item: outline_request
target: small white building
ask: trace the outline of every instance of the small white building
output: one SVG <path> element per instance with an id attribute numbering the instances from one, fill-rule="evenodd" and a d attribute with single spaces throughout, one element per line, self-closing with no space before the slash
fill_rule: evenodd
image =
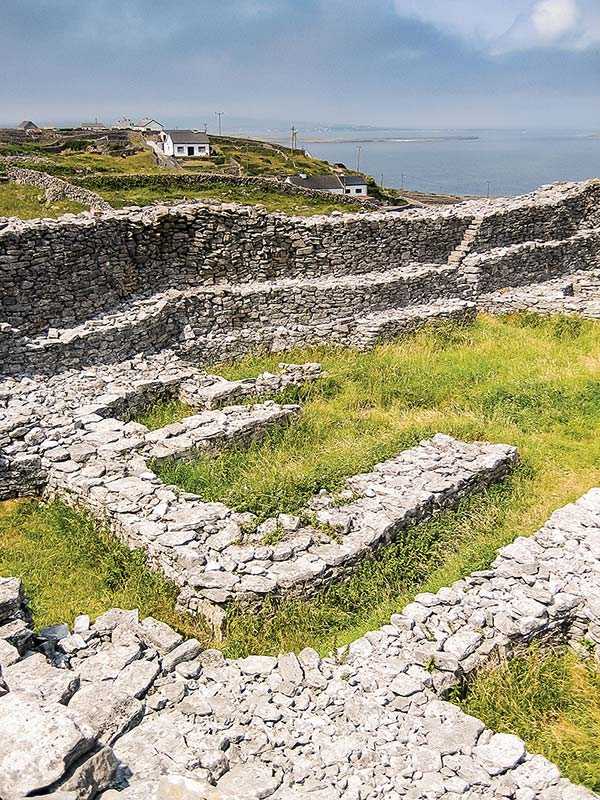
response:
<path id="1" fill-rule="evenodd" d="M 312 176 L 302 175 L 286 177 L 286 182 L 299 187 L 341 195 L 360 196 L 368 196 L 367 184 L 362 176 L 342 175 L 314 175 Z"/>
<path id="2" fill-rule="evenodd" d="M 169 130 L 161 132 L 161 136 L 163 151 L 166 155 L 178 158 L 195 158 L 202 157 L 206 158 L 210 156 L 210 141 L 208 135 L 204 133 L 195 132 L 191 130 Z"/>
<path id="3" fill-rule="evenodd" d="M 164 126 L 160 122 L 154 119 L 146 117 L 131 126 L 133 130 L 145 132 L 145 131 L 152 132 L 163 132 Z"/>

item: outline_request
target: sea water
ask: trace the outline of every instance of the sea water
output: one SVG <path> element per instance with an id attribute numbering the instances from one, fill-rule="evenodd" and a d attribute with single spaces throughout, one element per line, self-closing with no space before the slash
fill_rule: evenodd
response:
<path id="1" fill-rule="evenodd" d="M 321 128 L 310 131 L 300 131 L 297 144 L 314 156 L 332 162 L 344 163 L 348 168 L 358 168 L 390 187 L 403 187 L 430 192 L 485 196 L 506 196 L 524 194 L 551 182 L 600 177 L 600 132 L 577 130 L 431 130 Z M 285 141 L 284 136 L 272 137 Z"/>

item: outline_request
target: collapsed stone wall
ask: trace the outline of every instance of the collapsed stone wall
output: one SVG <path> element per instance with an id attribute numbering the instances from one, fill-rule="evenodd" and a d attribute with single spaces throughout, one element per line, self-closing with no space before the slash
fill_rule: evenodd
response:
<path id="1" fill-rule="evenodd" d="M 0 796 L 8 798 L 40 795 L 77 800 L 163 800 L 180 797 L 201 800 L 418 800 L 468 798 L 519 800 L 592 800 L 596 795 L 562 777 L 558 768 L 540 755 L 531 754 L 518 736 L 493 731 L 446 700 L 447 690 L 497 658 L 536 640 L 571 646 L 585 658 L 600 645 L 599 563 L 600 543 L 600 491 L 596 489 L 556 512 L 533 538 L 519 538 L 499 551 L 492 565 L 434 593 L 421 593 L 382 627 L 323 658 L 308 646 L 299 653 L 229 659 L 151 617 L 141 618 L 137 611 L 109 610 L 92 623 L 88 615 L 78 615 L 72 628 L 65 623 L 32 632 L 20 580 L 0 578 Z"/>
<path id="2" fill-rule="evenodd" d="M 65 198 L 97 210 L 108 210 L 112 208 L 109 203 L 96 193 L 84 187 L 75 185 L 47 173 L 20 167 L 16 167 L 7 162 L 5 170 L 10 179 L 18 183 L 30 185 L 44 190 L 46 199 L 49 202 L 65 199 Z"/>

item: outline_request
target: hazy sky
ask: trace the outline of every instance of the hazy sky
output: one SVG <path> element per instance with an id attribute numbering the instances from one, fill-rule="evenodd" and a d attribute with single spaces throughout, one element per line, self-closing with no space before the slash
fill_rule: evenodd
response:
<path id="1" fill-rule="evenodd" d="M 224 110 L 231 121 L 235 117 L 284 120 L 388 124 L 411 127 L 544 126 L 600 128 L 600 0 L 172 0 L 0 0 L 0 123 L 11 124 L 28 117 L 39 123 L 73 121 L 97 116 L 108 122 L 123 114 L 133 116 L 148 114 L 170 124 L 214 122 L 214 110 Z"/>

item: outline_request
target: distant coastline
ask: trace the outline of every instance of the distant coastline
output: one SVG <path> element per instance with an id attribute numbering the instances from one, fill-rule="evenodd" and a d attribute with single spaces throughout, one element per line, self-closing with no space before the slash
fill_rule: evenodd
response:
<path id="1" fill-rule="evenodd" d="M 303 142 L 307 144 L 351 144 L 392 142 L 401 143 L 430 143 L 448 141 L 476 141 L 481 138 L 478 136 L 453 136 L 417 137 L 411 137 L 407 138 L 401 137 L 385 137 L 377 138 L 373 137 L 369 138 L 303 138 Z"/>

